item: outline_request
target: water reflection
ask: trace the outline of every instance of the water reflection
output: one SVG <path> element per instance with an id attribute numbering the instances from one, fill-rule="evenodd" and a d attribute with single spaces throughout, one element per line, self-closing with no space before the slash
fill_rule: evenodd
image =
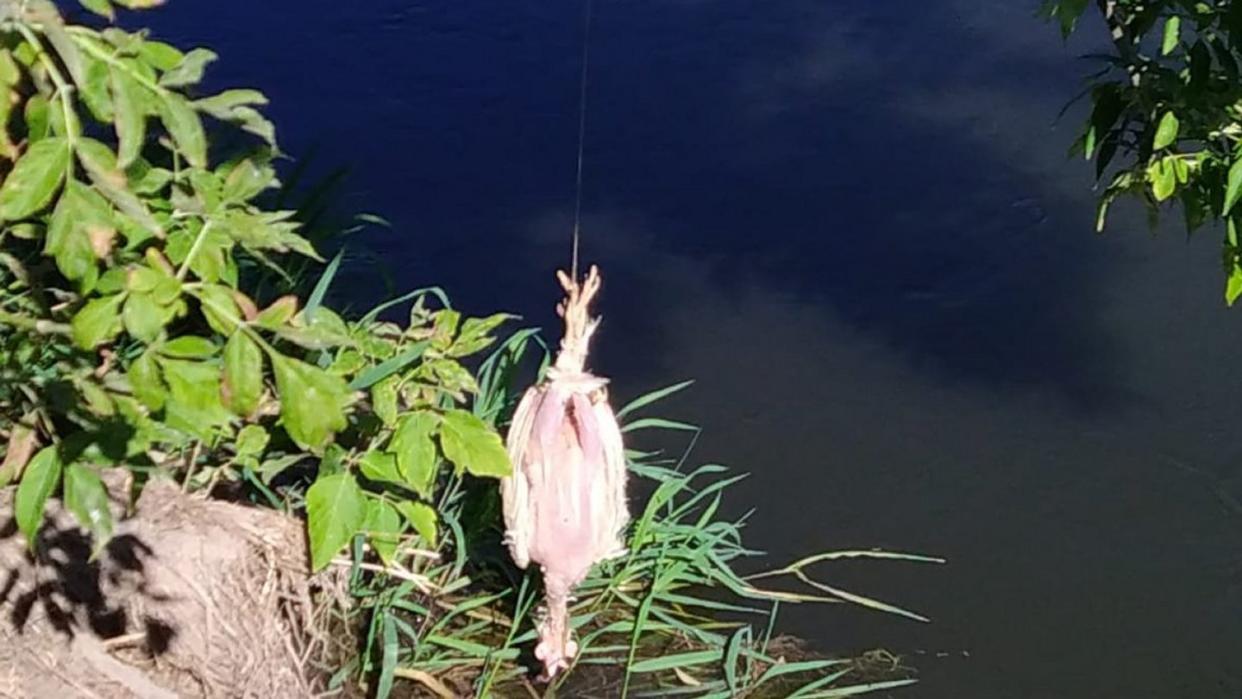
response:
<path id="1" fill-rule="evenodd" d="M 836 580 L 927 612 L 936 622 L 926 627 L 836 608 L 799 611 L 788 623 L 830 648 L 857 650 L 881 644 L 912 656 L 927 680 L 914 696 L 1093 697 L 1236 696 L 1239 686 L 1233 650 L 1242 646 L 1237 560 L 1242 528 L 1206 484 L 1236 478 L 1238 381 L 1229 373 L 1242 325 L 1219 308 L 1213 244 L 1187 245 L 1176 235 L 1149 240 L 1137 221 L 1120 218 L 1115 235 L 1095 239 L 1087 168 L 1063 158 L 1074 129 L 1052 124 L 1083 70 L 1051 28 L 1032 20 L 1033 6 L 966 0 L 918 3 L 618 2 L 599 0 L 593 62 L 586 201 L 586 252 L 608 275 L 598 362 L 622 396 L 691 375 L 701 382 L 671 407 L 707 428 L 699 456 L 753 470 L 734 505 L 758 507 L 749 535 L 779 558 L 827 547 L 888 546 L 948 555 L 952 564 L 939 568 L 846 567 Z M 354 164 L 346 206 L 379 211 L 395 223 L 395 232 L 370 238 L 404 287 L 441 282 L 470 310 L 509 309 L 549 326 L 555 290 L 548 271 L 565 260 L 576 131 L 579 8 L 551 3 L 371 2 L 355 7 L 318 0 L 298 3 L 178 2 L 156 15 L 160 33 L 217 47 L 224 58 L 211 75 L 218 85 L 256 84 L 267 91 L 290 152 L 319 144 L 322 160 Z M 340 287 L 362 297 L 381 291 L 372 268 L 353 269 Z M 1186 474 L 1176 463 L 1193 465 L 1211 479 Z"/>

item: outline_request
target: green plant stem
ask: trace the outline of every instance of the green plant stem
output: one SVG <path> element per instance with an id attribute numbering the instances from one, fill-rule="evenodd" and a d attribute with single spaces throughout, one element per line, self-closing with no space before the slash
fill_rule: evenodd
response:
<path id="1" fill-rule="evenodd" d="M 72 332 L 69 325 L 42 319 L 31 318 L 21 315 L 0 310 L 0 323 L 25 330 L 43 334 L 68 335 Z"/>
<path id="2" fill-rule="evenodd" d="M 188 284 L 183 287 L 195 296 L 201 304 L 208 306 L 217 313 L 231 322 L 235 327 L 245 333 L 271 356 L 277 356 L 281 354 L 257 332 L 250 324 L 227 309 L 220 306 L 204 296 L 193 293 L 202 286 L 198 284 Z"/>
<path id="3" fill-rule="evenodd" d="M 125 73 L 143 86 L 159 94 L 163 95 L 168 92 L 165 88 L 138 72 L 122 61 L 118 60 L 115 54 L 99 47 L 93 31 L 82 27 L 68 27 L 67 31 L 78 40 L 77 45 L 96 58 Z"/>
<path id="4" fill-rule="evenodd" d="M 185 278 L 194 259 L 199 252 L 206 236 L 213 224 L 213 221 L 207 221 L 200 230 L 176 275 L 177 281 L 184 281 Z"/>
<path id="5" fill-rule="evenodd" d="M 57 89 L 57 95 L 61 105 L 68 145 L 71 155 L 68 162 L 68 180 L 73 178 L 73 162 L 72 153 L 75 147 L 77 134 L 73 128 L 74 121 L 73 117 L 74 111 L 71 100 L 74 87 L 64 76 L 49 55 L 36 34 L 27 25 L 17 22 L 16 27 L 26 41 L 31 45 L 50 76 Z"/>

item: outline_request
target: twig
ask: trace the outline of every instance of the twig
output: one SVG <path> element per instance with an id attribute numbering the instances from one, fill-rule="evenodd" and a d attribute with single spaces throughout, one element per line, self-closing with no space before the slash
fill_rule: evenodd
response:
<path id="1" fill-rule="evenodd" d="M 396 578 L 414 583 L 420 591 L 425 593 L 430 592 L 434 586 L 429 578 L 405 570 L 400 568 L 384 566 L 371 563 L 356 563 L 347 559 L 332 559 L 331 564 L 338 567 L 351 568 L 355 566 L 364 570 L 386 574 Z"/>
<path id="2" fill-rule="evenodd" d="M 404 679 L 409 679 L 418 682 L 442 699 L 455 699 L 459 696 L 451 690 L 436 678 L 425 671 L 407 668 L 395 668 L 393 673 L 395 677 L 400 677 Z"/>
<path id="3" fill-rule="evenodd" d="M 197 460 L 199 458 L 202 442 L 197 440 L 192 449 L 190 457 L 187 464 L 187 472 L 182 485 L 182 493 L 188 492 L 192 476 L 194 472 Z"/>
<path id="4" fill-rule="evenodd" d="M 136 632 L 106 639 L 101 642 L 104 649 L 110 651 L 119 648 L 133 645 L 146 639 L 148 635 L 144 632 Z"/>
<path id="5" fill-rule="evenodd" d="M 42 319 L 36 319 L 0 310 L 0 324 L 9 325 L 21 329 L 47 335 L 49 334 L 68 335 L 72 332 L 69 325 Z"/>

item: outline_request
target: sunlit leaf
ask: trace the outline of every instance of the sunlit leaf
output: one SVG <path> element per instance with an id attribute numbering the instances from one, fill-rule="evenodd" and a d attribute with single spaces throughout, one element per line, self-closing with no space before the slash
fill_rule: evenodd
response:
<path id="1" fill-rule="evenodd" d="M 1172 53 L 1177 47 L 1180 40 L 1180 17 L 1175 14 L 1166 20 L 1164 27 L 1161 53 L 1166 56 Z"/>
<path id="2" fill-rule="evenodd" d="M 161 119 L 180 152 L 192 166 L 201 168 L 207 165 L 207 145 L 202 123 L 193 106 L 183 97 L 174 93 L 167 93 L 159 103 Z"/>
<path id="3" fill-rule="evenodd" d="M 86 9 L 111 21 L 115 19 L 115 14 L 109 0 L 79 0 L 80 4 Z"/>
<path id="4" fill-rule="evenodd" d="M 84 349 L 93 349 L 100 344 L 112 339 L 121 332 L 122 322 L 120 311 L 121 304 L 124 300 L 126 294 L 117 294 L 91 300 L 72 318 L 71 327 L 74 340 L 78 346 Z"/>
<path id="5" fill-rule="evenodd" d="M 329 443 L 335 433 L 346 426 L 345 408 L 349 398 L 349 392 L 343 380 L 305 362 L 273 353 L 271 357 L 281 404 L 282 423 L 292 439 L 302 448 L 316 450 L 321 449 Z"/>
<path id="6" fill-rule="evenodd" d="M 436 511 L 430 506 L 421 502 L 402 501 L 397 503 L 396 508 L 430 547 L 436 547 L 438 539 L 437 522 L 438 517 Z"/>
<path id="7" fill-rule="evenodd" d="M 1175 113 L 1167 110 L 1159 121 L 1153 144 L 1153 148 L 1158 150 L 1169 146 L 1176 140 L 1179 132 L 1180 123 Z"/>
<path id="8" fill-rule="evenodd" d="M 66 467 L 64 475 L 64 505 L 75 517 L 81 525 L 89 531 L 92 537 L 91 555 L 92 559 L 100 552 L 112 537 L 113 529 L 113 520 L 109 507 L 107 491 L 98 473 L 89 467 L 79 464 L 71 464 Z"/>
<path id="9" fill-rule="evenodd" d="M 43 521 L 45 504 L 59 482 L 63 470 L 56 446 L 49 446 L 38 452 L 26 466 L 16 492 L 14 505 L 15 517 L 19 529 L 25 536 L 29 547 L 33 549 L 38 531 Z"/>
<path id="10" fill-rule="evenodd" d="M 148 39 L 144 39 L 136 45 L 139 53 L 144 62 L 162 71 L 168 71 L 173 69 L 182 61 L 184 54 L 178 49 L 166 43 Z M 163 0 L 115 0 L 120 4 L 131 9 L 135 9 L 135 5 L 146 7 L 155 6 Z"/>
<path id="11" fill-rule="evenodd" d="M 399 544 L 402 527 L 402 519 L 394 505 L 385 500 L 371 498 L 366 501 L 366 514 L 362 528 L 367 532 L 370 543 L 385 564 L 392 564 Z"/>
<path id="12" fill-rule="evenodd" d="M 455 464 L 459 472 L 463 470 L 477 476 L 501 478 L 510 475 L 512 471 L 509 459 L 499 435 L 473 414 L 464 410 L 454 409 L 445 412 L 440 429 L 440 441 L 446 457 Z"/>
<path id="13" fill-rule="evenodd" d="M 0 219 L 11 221 L 28 217 L 46 207 L 51 201 L 63 180 L 69 163 L 70 154 L 67 140 L 59 137 L 52 137 L 35 142 L 19 160 L 0 186 Z"/>
<path id="14" fill-rule="evenodd" d="M 1242 295 L 1242 267 L 1235 264 L 1232 269 L 1227 281 L 1225 294 L 1225 298 L 1227 305 L 1232 306 L 1240 295 Z"/>
<path id="15" fill-rule="evenodd" d="M 439 422 L 438 416 L 430 411 L 422 410 L 403 416 L 398 423 L 388 447 L 388 451 L 396 456 L 398 468 L 406 484 L 421 495 L 428 497 L 435 479 L 437 462 L 435 445 L 432 438 Z"/>
<path id="16" fill-rule="evenodd" d="M 263 391 L 263 353 L 255 342 L 243 330 L 237 329 L 232 335 L 226 344 L 224 352 L 224 371 L 222 389 L 226 405 L 235 413 L 244 417 L 252 415 L 257 408 Z"/>
<path id="17" fill-rule="evenodd" d="M 298 307 L 298 300 L 296 296 L 288 295 L 275 300 L 268 308 L 261 310 L 255 320 L 256 324 L 267 329 L 275 329 L 287 323 L 296 314 Z"/>
<path id="18" fill-rule="evenodd" d="M 185 54 L 177 65 L 166 72 L 159 80 L 159 84 L 164 87 L 182 87 L 196 84 L 201 81 L 206 66 L 218 58 L 217 54 L 207 49 L 201 48 L 195 48 Z"/>
<path id="19" fill-rule="evenodd" d="M 216 429 L 226 424 L 232 418 L 220 400 L 221 368 L 214 363 L 173 359 L 160 359 L 164 377 L 169 389 L 165 407 L 166 418 L 169 425 L 184 432 L 204 438 L 212 436 Z"/>
<path id="20" fill-rule="evenodd" d="M 1233 162 L 1228 172 L 1226 190 L 1222 212 L 1222 216 L 1228 215 L 1241 196 L 1242 198 L 1242 157 Z"/>
<path id="21" fill-rule="evenodd" d="M 404 480 L 397 468 L 396 455 L 387 452 L 369 451 L 360 457 L 358 463 L 360 471 L 371 480 L 401 484 Z"/>
<path id="22" fill-rule="evenodd" d="M 221 334 L 227 336 L 233 333 L 241 319 L 232 291 L 229 287 L 216 284 L 205 284 L 196 291 L 204 315 L 212 329 Z"/>
<path id="23" fill-rule="evenodd" d="M 306 492 L 307 520 L 312 566 L 315 571 L 323 569 L 363 526 L 365 519 L 365 505 L 363 493 L 352 476 L 346 472 L 317 479 Z"/>
<path id="24" fill-rule="evenodd" d="M 114 112 L 112 96 L 110 90 L 110 70 L 108 64 L 93 58 L 86 61 L 85 76 L 85 81 L 80 87 L 80 93 L 83 100 L 94 117 L 100 121 L 106 123 L 112 121 Z"/>
<path id="25" fill-rule="evenodd" d="M 158 337 L 169 317 L 168 313 L 165 308 L 156 303 L 149 293 L 130 293 L 125 303 L 123 314 L 123 320 L 127 333 L 145 343 L 152 342 Z"/>
<path id="26" fill-rule="evenodd" d="M 270 437 L 267 431 L 261 426 L 252 424 L 245 427 L 239 432 L 235 444 L 235 449 L 238 456 L 256 456 L 262 453 L 269 443 Z"/>
<path id="27" fill-rule="evenodd" d="M 159 352 L 168 357 L 188 359 L 203 359 L 213 356 L 218 349 L 217 345 L 207 338 L 191 335 L 181 335 L 170 340 L 159 348 Z"/>
<path id="28" fill-rule="evenodd" d="M 372 407 L 375 413 L 383 422 L 387 426 L 391 426 L 396 423 L 398 412 L 398 390 L 400 383 L 399 377 L 391 376 L 372 385 L 370 391 Z M 357 388 L 352 383 L 350 387 Z"/>
<path id="29" fill-rule="evenodd" d="M 128 376 L 134 396 L 151 410 L 156 411 L 162 409 L 167 395 L 167 390 L 159 373 L 159 368 L 153 353 L 149 350 L 138 357 L 129 367 Z"/>

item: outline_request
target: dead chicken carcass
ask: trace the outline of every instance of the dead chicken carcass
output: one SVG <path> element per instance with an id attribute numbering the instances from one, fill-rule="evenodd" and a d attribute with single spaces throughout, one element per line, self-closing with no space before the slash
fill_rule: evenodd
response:
<path id="1" fill-rule="evenodd" d="M 548 679 L 567 667 L 577 651 L 568 622 L 568 603 L 574 587 L 584 579 L 593 564 L 624 553 L 622 531 L 628 519 L 625 491 L 626 469 L 620 430 L 606 393 L 607 380 L 585 371 L 589 340 L 599 320 L 590 318 L 588 307 L 601 286 L 598 270 L 593 266 L 582 284 L 559 271 L 557 276 L 567 295 L 556 311 L 565 321 L 565 332 L 554 366 L 550 367 L 544 380 L 526 391 L 515 413 L 508 435 L 507 449 L 515 471 L 501 483 L 507 543 L 514 561 L 523 569 L 533 561 L 541 566 L 545 583 L 546 615 L 539 625 L 539 641 L 535 651 Z"/>

